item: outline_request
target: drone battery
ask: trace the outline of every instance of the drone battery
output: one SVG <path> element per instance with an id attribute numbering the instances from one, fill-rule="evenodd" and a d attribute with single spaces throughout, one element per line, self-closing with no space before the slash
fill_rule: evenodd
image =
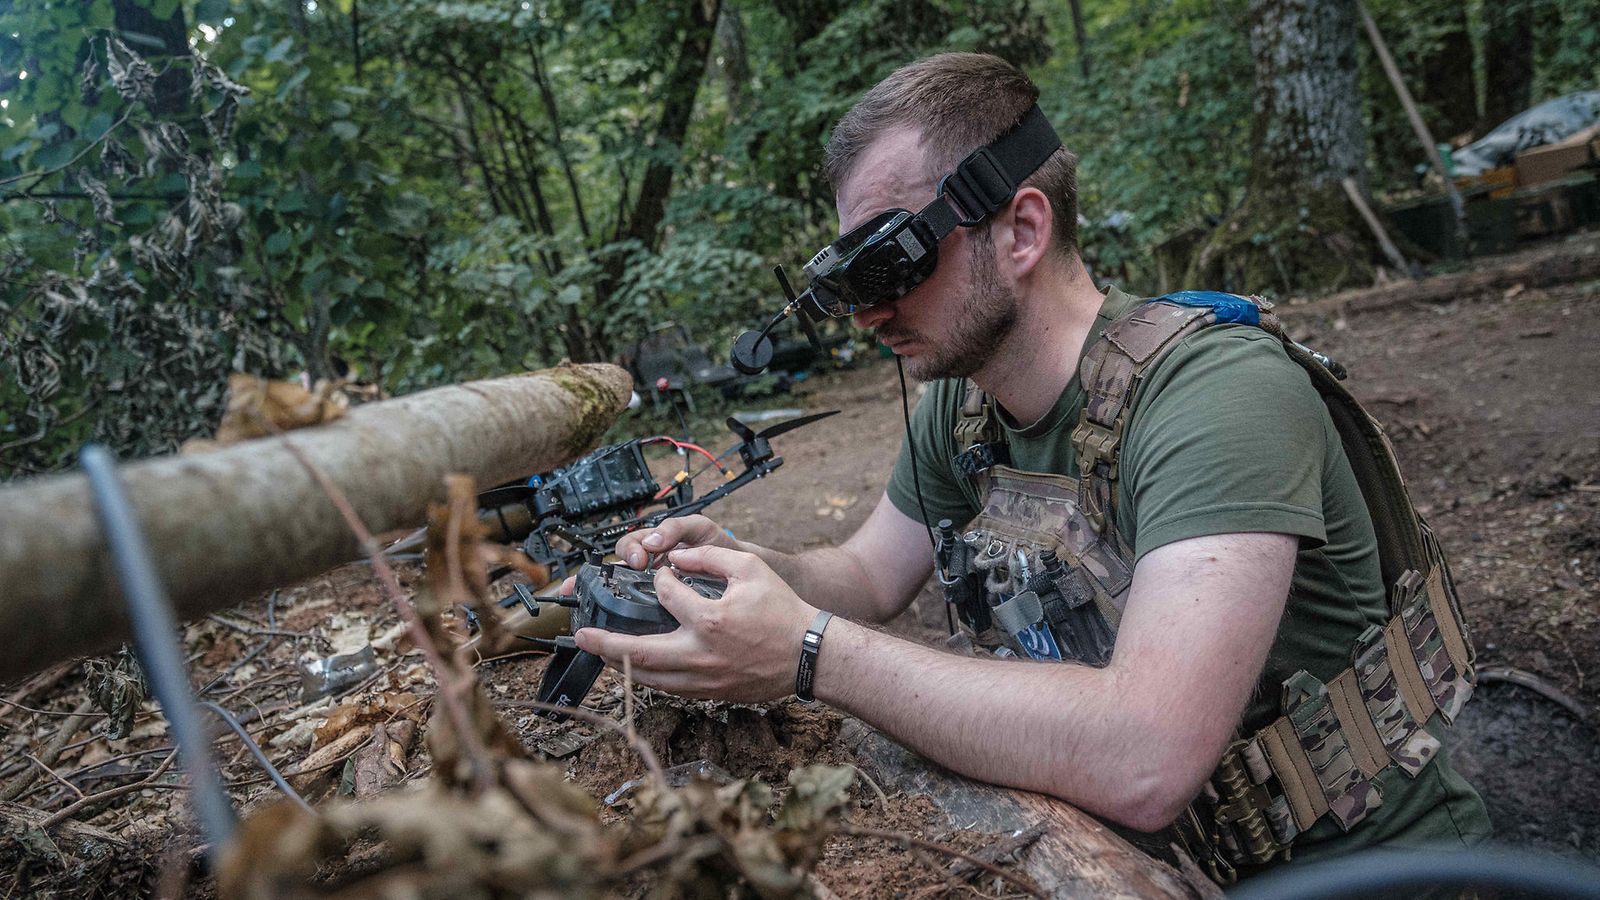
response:
<path id="1" fill-rule="evenodd" d="M 653 499 L 659 488 L 646 463 L 640 444 L 635 440 L 613 446 L 611 450 L 596 453 L 561 471 L 550 479 L 547 490 L 551 491 L 560 502 L 560 507 L 569 515 L 582 515 L 615 508 L 626 507 Z"/>

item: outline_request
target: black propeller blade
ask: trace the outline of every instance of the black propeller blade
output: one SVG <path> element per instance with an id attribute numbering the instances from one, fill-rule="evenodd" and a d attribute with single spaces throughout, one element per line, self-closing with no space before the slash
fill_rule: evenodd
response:
<path id="1" fill-rule="evenodd" d="M 762 430 L 755 436 L 763 438 L 771 438 L 819 420 L 838 414 L 841 410 L 831 410 L 781 422 Z"/>
<path id="2" fill-rule="evenodd" d="M 746 444 L 761 439 L 771 438 L 819 420 L 838 414 L 841 410 L 832 410 L 797 418 L 778 423 L 759 432 L 752 431 L 748 426 L 731 416 L 727 420 L 728 428 Z"/>

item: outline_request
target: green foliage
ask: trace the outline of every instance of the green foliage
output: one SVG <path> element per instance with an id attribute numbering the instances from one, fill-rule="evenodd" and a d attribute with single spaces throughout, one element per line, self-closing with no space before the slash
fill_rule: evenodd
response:
<path id="1" fill-rule="evenodd" d="M 85 439 L 103 440 L 130 456 L 165 451 L 216 422 L 229 370 L 324 379 L 345 370 L 395 392 L 577 359 L 616 359 L 655 324 L 674 319 L 714 346 L 773 300 L 770 262 L 802 260 L 832 229 L 831 200 L 813 175 L 828 127 L 858 93 L 898 64 L 937 49 L 993 49 L 1026 64 L 1047 55 L 1043 24 L 1023 0 L 724 3 L 654 3 L 557 0 L 517 3 L 334 0 L 316 5 L 248 0 L 19 2 L 0 9 L 0 267 L 0 477 L 58 468 Z"/>
<path id="2" fill-rule="evenodd" d="M 713 349 L 773 306 L 772 263 L 798 264 L 834 233 L 833 198 L 818 165 L 830 126 L 866 88 L 900 64 L 937 50 L 980 48 L 1026 67 L 1042 87 L 1042 104 L 1080 158 L 1082 244 L 1097 273 L 1149 291 L 1162 285 L 1152 248 L 1177 234 L 1163 260 L 1239 206 L 1250 160 L 1251 76 L 1246 0 L 1109 0 L 1085 4 L 1092 74 L 1082 75 L 1068 5 L 1012 0 L 662 0 L 532 0 L 498 3 L 421 0 L 83 0 L 18 0 L 0 8 L 0 479 L 60 467 L 83 440 L 104 440 L 126 455 L 158 453 L 211 428 L 229 371 L 325 379 L 345 370 L 394 392 L 579 359 L 621 359 L 649 329 L 674 320 Z M 1537 7 L 1536 99 L 1594 84 L 1599 1 L 1512 0 Z M 1420 0 L 1371 0 L 1405 63 L 1425 57 L 1439 37 Z M 1411 156 L 1381 83 L 1365 83 L 1378 174 L 1404 179 Z M 1468 13 L 1481 45 L 1481 3 Z"/>
<path id="3" fill-rule="evenodd" d="M 1059 54 L 1037 77 L 1043 93 L 1041 105 L 1057 125 L 1067 146 L 1079 155 L 1080 243 L 1095 275 L 1150 292 L 1161 288 L 1151 249 L 1173 234 L 1206 227 L 1225 216 L 1240 200 L 1248 167 L 1251 66 L 1243 0 L 1181 0 L 1161 4 L 1127 1 L 1085 5 L 1090 35 L 1091 78 L 1082 78 L 1076 54 Z M 1066 4 L 1059 4 L 1049 25 L 1064 46 L 1073 28 Z"/>

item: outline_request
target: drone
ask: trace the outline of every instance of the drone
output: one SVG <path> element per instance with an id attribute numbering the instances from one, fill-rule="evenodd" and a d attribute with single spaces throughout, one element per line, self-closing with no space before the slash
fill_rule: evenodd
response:
<path id="1" fill-rule="evenodd" d="M 694 514 L 783 465 L 784 459 L 774 453 L 770 439 L 839 413 L 833 410 L 787 420 L 758 431 L 730 416 L 726 424 L 738 441 L 718 455 L 692 441 L 661 435 L 635 438 L 601 447 L 565 467 L 532 476 L 523 482 L 501 486 L 479 494 L 480 517 L 490 525 L 493 537 L 508 541 L 521 540 L 521 551 L 533 562 L 548 568 L 554 584 L 574 573 L 585 563 L 614 552 L 618 539 L 634 530 L 652 527 L 669 518 Z M 670 446 L 684 456 L 683 468 L 664 485 L 651 473 L 644 454 L 645 446 Z M 536 615 L 533 594 L 525 587 L 500 601 L 502 608 L 520 604 Z M 714 469 L 720 484 L 696 497 L 694 482 Z M 700 468 L 691 473 L 689 462 L 700 459 Z"/>

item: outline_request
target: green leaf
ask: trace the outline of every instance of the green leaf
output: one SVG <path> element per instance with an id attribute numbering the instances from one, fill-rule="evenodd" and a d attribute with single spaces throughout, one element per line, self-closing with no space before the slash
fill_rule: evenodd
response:
<path id="1" fill-rule="evenodd" d="M 36 167 L 44 169 L 52 169 L 66 164 L 76 153 L 76 142 L 64 142 L 44 148 L 33 158 L 33 163 Z"/>
<path id="2" fill-rule="evenodd" d="M 270 236 L 265 243 L 265 249 L 269 255 L 277 256 L 285 252 L 290 245 L 291 235 L 288 230 L 279 230 Z"/>
<path id="3" fill-rule="evenodd" d="M 10 146 L 0 153 L 0 161 L 9 162 L 28 152 L 36 146 L 36 142 L 29 140 L 24 140 Z"/>
<path id="4" fill-rule="evenodd" d="M 306 194 L 299 191 L 290 191 L 281 196 L 274 207 L 280 212 L 297 212 L 305 209 L 307 202 Z"/>
<path id="5" fill-rule="evenodd" d="M 265 55 L 264 60 L 270 63 L 283 61 L 286 57 L 293 44 L 293 38 L 286 36 L 279 41 L 270 48 Z"/>
<path id="6" fill-rule="evenodd" d="M 345 141 L 353 141 L 357 139 L 360 133 L 360 128 L 354 123 L 347 120 L 339 120 L 332 123 L 330 127 L 334 134 Z"/>
<path id="7" fill-rule="evenodd" d="M 240 163 L 232 169 L 232 174 L 237 177 L 244 178 L 253 178 L 261 175 L 263 170 L 261 162 L 257 160 L 252 159 Z"/>

